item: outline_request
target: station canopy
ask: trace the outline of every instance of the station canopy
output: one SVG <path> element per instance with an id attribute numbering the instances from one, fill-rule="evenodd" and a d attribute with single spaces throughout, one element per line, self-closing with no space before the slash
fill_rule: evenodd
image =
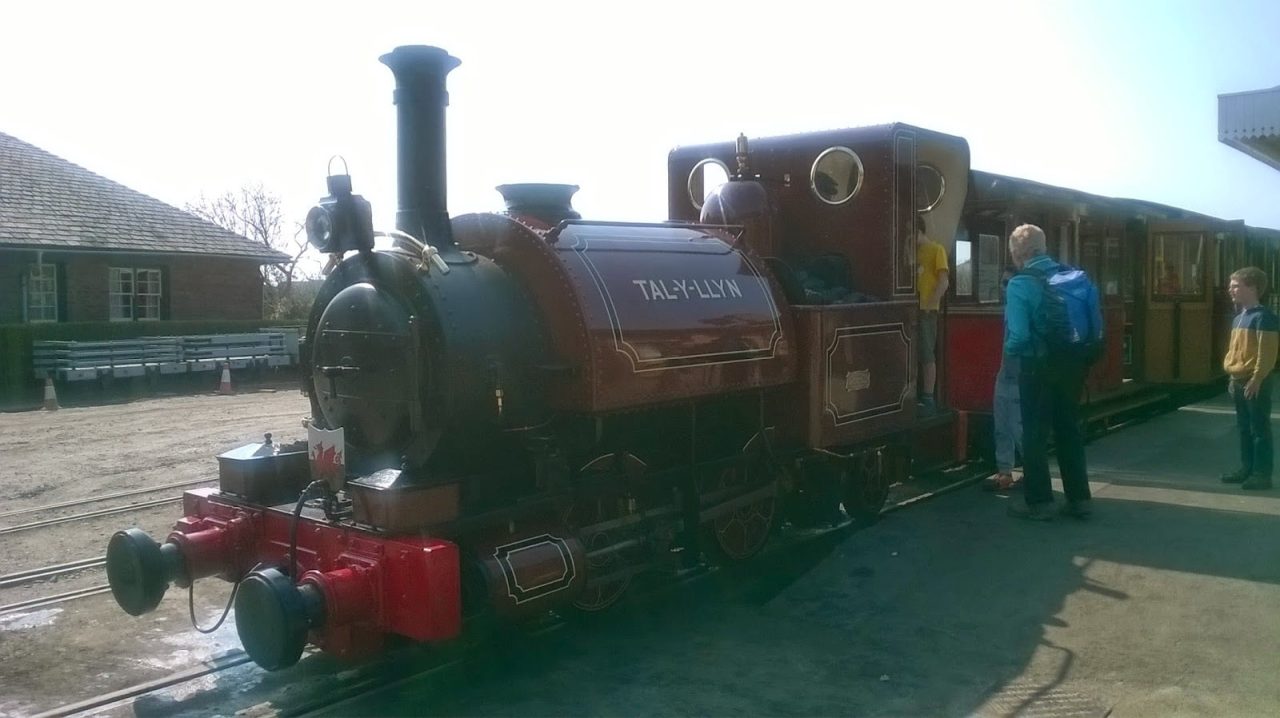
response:
<path id="1" fill-rule="evenodd" d="M 1219 95 L 1219 140 L 1224 143 L 1280 171 L 1280 86 L 1269 89 Z"/>

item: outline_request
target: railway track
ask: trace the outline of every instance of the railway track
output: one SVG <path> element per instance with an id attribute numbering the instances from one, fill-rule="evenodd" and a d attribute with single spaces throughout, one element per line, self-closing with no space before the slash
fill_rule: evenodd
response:
<path id="1" fill-rule="evenodd" d="M 26 514 L 37 513 L 114 499 L 140 495 L 158 491 L 182 488 L 188 488 L 212 483 L 217 480 L 211 478 L 199 480 L 180 482 L 101 495 L 40 506 L 0 512 L 0 520 Z"/>
<path id="2" fill-rule="evenodd" d="M 257 706 L 246 706 L 236 712 L 250 712 L 255 718 L 308 716 L 318 714 L 339 715 L 355 709 L 358 701 L 389 692 L 410 683 L 433 680 L 465 666 L 480 655 L 479 650 L 495 637 L 491 629 L 483 637 L 426 662 L 412 654 L 421 651 L 421 647 L 410 647 L 390 652 L 382 658 L 358 669 L 355 673 L 335 687 L 328 680 L 325 691 L 294 704 L 280 703 L 274 698 Z M 35 718 L 55 718 L 130 706 L 134 701 L 249 663 L 250 659 L 239 649 L 227 653 L 166 677 L 145 682 L 38 714 Z M 945 481 L 935 488 L 893 503 L 881 510 L 884 515 L 973 484 L 990 474 L 986 464 L 975 464 L 954 473 L 953 480 Z M 723 570 L 714 566 L 702 566 L 687 571 L 675 580 L 663 582 L 639 591 L 629 599 L 632 604 L 657 600 L 664 596 L 699 583 Z M 796 544 L 823 538 L 837 538 L 861 528 L 855 522 L 847 521 L 834 527 L 797 531 L 787 538 L 773 542 L 762 557 L 777 556 Z M 533 627 L 525 627 L 518 635 L 533 639 L 568 626 L 565 618 L 553 617 Z M 25 602 L 27 608 L 35 607 L 37 601 L 62 601 L 109 592 L 109 587 L 103 585 Z M 79 563 L 82 571 L 100 559 L 87 559 Z M 22 578 L 17 574 L 9 574 L 0 580 Z M 22 574 L 34 576 L 42 569 L 36 569 Z M 20 609 L 3 606 L 0 611 Z"/>
<path id="3" fill-rule="evenodd" d="M 103 568 L 105 564 L 105 555 L 23 571 L 0 575 L 0 590 L 15 588 L 39 581 Z M 110 588 L 105 584 L 97 584 L 56 594 L 0 605 L 0 616 L 24 610 L 29 610 L 81 598 L 109 592 Z"/>
<path id="4" fill-rule="evenodd" d="M 83 701 L 66 705 L 37 715 L 32 718 L 57 718 L 117 706 L 146 695 L 179 685 L 250 662 L 250 658 L 241 650 L 233 650 L 215 658 L 204 661 L 193 667 L 166 677 L 139 684 Z"/>
<path id="5" fill-rule="evenodd" d="M 103 594 L 110 592 L 110 587 L 107 583 L 29 600 L 17 602 L 0 606 L 0 615 L 26 610 L 36 609 L 76 599 Z"/>
<path id="6" fill-rule="evenodd" d="M 6 535 L 61 524 L 161 506 L 178 502 L 182 500 L 182 496 L 177 496 L 114 507 L 38 521 L 0 528 L 0 535 Z"/>
<path id="7" fill-rule="evenodd" d="M 81 559 L 69 562 L 1 575 L 0 576 L 0 589 L 11 588 L 43 579 L 50 578 L 104 566 L 106 560 L 105 555 L 93 558 Z"/>

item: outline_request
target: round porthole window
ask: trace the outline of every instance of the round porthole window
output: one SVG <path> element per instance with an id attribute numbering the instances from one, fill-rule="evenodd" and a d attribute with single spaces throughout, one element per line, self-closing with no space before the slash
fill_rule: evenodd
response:
<path id="1" fill-rule="evenodd" d="M 939 170 L 930 164 L 919 164 L 916 171 L 916 204 L 917 212 L 922 213 L 932 210 L 941 200 L 945 192 L 945 179 Z"/>
<path id="2" fill-rule="evenodd" d="M 824 202 L 833 205 L 843 204 L 857 194 L 863 181 L 864 171 L 863 165 L 857 154 L 848 148 L 838 146 L 829 148 L 820 153 L 812 165 L 810 177 L 811 188 L 817 197 Z"/>
<path id="3" fill-rule="evenodd" d="M 698 162 L 691 171 L 687 183 L 689 197 L 694 206 L 699 209 L 703 207 L 706 197 L 712 192 L 729 181 L 729 174 L 727 166 L 720 160 L 713 158 L 707 158 Z"/>

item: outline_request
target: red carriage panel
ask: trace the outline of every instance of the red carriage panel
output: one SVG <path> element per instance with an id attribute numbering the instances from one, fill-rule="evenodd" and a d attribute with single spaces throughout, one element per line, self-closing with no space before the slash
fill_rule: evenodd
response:
<path id="1" fill-rule="evenodd" d="M 1125 315 L 1123 302 L 1104 303 L 1103 312 L 1105 331 L 1105 349 L 1102 357 L 1096 365 L 1092 368 L 1088 382 L 1088 399 L 1105 396 L 1121 389 L 1124 383 L 1124 351 Z"/>
<path id="2" fill-rule="evenodd" d="M 1003 341 L 1003 311 L 998 307 L 994 309 L 949 309 L 944 319 L 945 325 L 947 368 L 945 385 L 947 406 L 957 411 L 991 413 L 995 378 L 1000 366 Z"/>
<path id="3" fill-rule="evenodd" d="M 947 402 L 949 407 L 961 411 L 991 413 L 995 379 L 1000 366 L 1004 332 L 1002 308 L 990 309 L 962 309 L 950 309 L 945 319 L 948 365 Z M 1123 385 L 1124 310 L 1122 303 L 1104 305 L 1105 348 L 1102 358 L 1092 369 L 1087 383 L 1088 391 L 1081 401 L 1093 401 L 1118 391 Z"/>

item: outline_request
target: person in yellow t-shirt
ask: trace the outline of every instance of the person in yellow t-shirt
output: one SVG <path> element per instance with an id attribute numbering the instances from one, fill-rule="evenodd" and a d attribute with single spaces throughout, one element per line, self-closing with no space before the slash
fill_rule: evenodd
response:
<path id="1" fill-rule="evenodd" d="M 920 403 L 924 413 L 929 414 L 937 410 L 934 393 L 936 381 L 936 351 L 940 303 L 949 286 L 949 268 L 946 250 L 939 244 L 929 239 L 926 224 L 922 216 L 916 216 L 917 251 L 917 288 L 920 300 L 920 307 L 918 327 L 918 353 L 920 365 Z"/>

